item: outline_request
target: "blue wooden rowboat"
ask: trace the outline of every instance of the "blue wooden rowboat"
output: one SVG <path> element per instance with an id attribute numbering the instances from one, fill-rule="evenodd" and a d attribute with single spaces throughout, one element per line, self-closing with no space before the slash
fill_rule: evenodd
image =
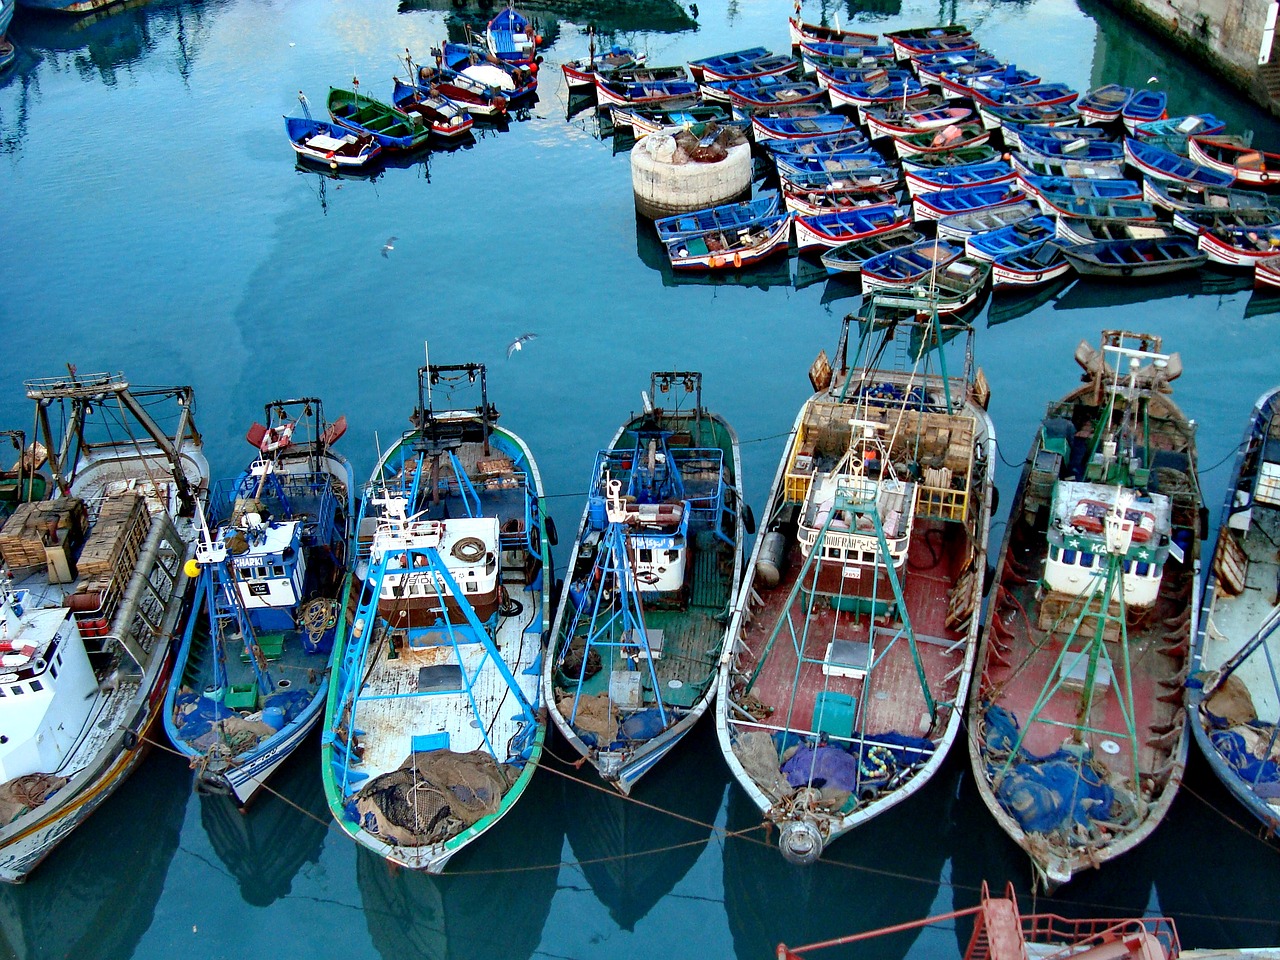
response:
<path id="1" fill-rule="evenodd" d="M 607 80 L 597 74 L 595 79 L 597 98 L 600 103 L 624 106 L 635 104 L 651 104 L 685 98 L 698 97 L 699 87 L 697 82 L 680 80 L 636 82 L 632 83 Z"/>
<path id="2" fill-rule="evenodd" d="M 926 238 L 909 224 L 896 227 L 887 231 L 844 243 L 829 249 L 820 255 L 820 259 L 828 274 L 833 276 L 860 273 L 863 263 L 882 254 L 923 242 Z"/>
<path id="3" fill-rule="evenodd" d="M 1206 263 L 1207 255 L 1198 251 L 1195 238 L 1181 236 L 1110 240 L 1081 245 L 1070 245 L 1063 248 L 1064 254 L 1077 272 L 1083 276 L 1111 278 L 1138 279 L 1169 274 L 1197 268 Z"/>
<path id="4" fill-rule="evenodd" d="M 764 145 L 769 153 L 775 156 L 815 156 L 860 150 L 869 146 L 866 135 L 856 128 L 852 132 L 795 140 L 773 139 L 764 141 Z"/>
<path id="5" fill-rule="evenodd" d="M 1081 121 L 1082 117 L 1072 104 L 1068 103 L 1029 105 L 1017 104 L 999 105 L 979 104 L 978 108 L 984 124 L 990 129 L 1005 127 L 1011 124 L 1019 124 L 1049 126 L 1077 126 Z"/>
<path id="6" fill-rule="evenodd" d="M 1033 245 L 1005 253 L 992 260 L 992 283 L 995 290 L 1032 287 L 1050 283 L 1069 273 L 1072 268 L 1059 245 L 1051 239 L 1045 239 Z"/>
<path id="7" fill-rule="evenodd" d="M 487 49 L 476 45 L 447 42 L 441 45 L 441 56 L 445 66 L 471 81 L 501 91 L 507 98 L 509 103 L 521 100 L 535 94 L 537 87 L 537 73 L 527 66 L 506 62 L 492 56 Z"/>
<path id="8" fill-rule="evenodd" d="M 1204 167 L 1185 157 L 1166 149 L 1146 143 L 1133 137 L 1127 137 L 1124 143 L 1126 161 L 1147 177 L 1160 180 L 1228 187 L 1235 183 L 1235 178 L 1230 174 Z"/>
<path id="9" fill-rule="evenodd" d="M 666 243 L 666 250 L 673 269 L 685 270 L 734 269 L 758 262 L 772 255 L 786 251 L 790 235 L 791 213 L 780 213 L 731 229 L 717 229 L 674 239 Z"/>
<path id="10" fill-rule="evenodd" d="M 469 133 L 473 126 L 473 118 L 462 106 L 435 91 L 428 85 L 410 85 L 395 77 L 393 91 L 393 104 L 408 115 L 420 117 L 429 127 L 433 135 L 447 139 L 459 137 Z"/>
<path id="11" fill-rule="evenodd" d="M 757 116 L 752 118 L 752 129 L 757 141 L 776 139 L 781 140 L 809 140 L 856 132 L 860 132 L 860 127 L 852 118 L 838 114 L 827 114 L 815 117 L 797 118 L 774 118 Z"/>
<path id="12" fill-rule="evenodd" d="M 947 216 L 935 222 L 938 238 L 963 242 L 973 235 L 1002 228 L 1038 215 L 1038 207 L 1030 201 L 1024 200 L 1018 202 L 996 207 Z"/>
<path id="13" fill-rule="evenodd" d="M 506 7 L 489 21 L 486 31 L 486 39 L 491 53 L 496 57 L 506 62 L 518 65 L 534 65 L 539 39 L 527 18 L 512 8 Z"/>
<path id="14" fill-rule="evenodd" d="M 966 107 L 935 107 L 904 112 L 899 109 L 892 110 L 892 116 L 883 108 L 869 108 L 863 112 L 863 120 L 872 138 L 883 137 L 903 136 L 941 128 L 954 124 L 962 124 L 976 119 L 973 109 Z"/>
<path id="15" fill-rule="evenodd" d="M 992 261 L 1003 255 L 1033 247 L 1055 236 L 1055 218 L 1042 215 L 1023 220 L 995 230 L 972 235 L 964 240 L 966 254 L 977 259 Z"/>
<path id="16" fill-rule="evenodd" d="M 293 149 L 299 158 L 327 166 L 333 169 L 343 168 L 350 169 L 364 166 L 380 154 L 383 148 L 371 134 L 358 133 L 337 124 L 312 118 L 306 97 L 300 92 L 298 96 L 305 117 L 284 117 L 286 134 Z"/>
<path id="17" fill-rule="evenodd" d="M 1210 209 L 1280 208 L 1280 198 L 1258 191 L 1178 182 L 1146 180 L 1143 185 L 1144 199 L 1161 209 L 1175 212 L 1179 210 Z"/>
<path id="18" fill-rule="evenodd" d="M 943 241 L 928 240 L 878 255 L 863 262 L 861 270 L 864 291 L 900 288 L 911 286 L 924 280 L 963 255 L 963 248 Z"/>
<path id="19" fill-rule="evenodd" d="M 688 65 L 690 73 L 695 80 L 702 81 L 705 68 L 709 65 L 714 68 L 734 63 L 741 63 L 773 55 L 771 51 L 764 47 L 754 47 L 690 61 Z"/>
<path id="20" fill-rule="evenodd" d="M 1123 107 L 1121 116 L 1126 129 L 1132 134 L 1137 124 L 1161 119 L 1167 116 L 1167 94 L 1162 91 L 1153 91 L 1145 89 L 1137 89 Z"/>
<path id="21" fill-rule="evenodd" d="M 1215 135 L 1223 132 L 1227 128 L 1225 123 L 1210 113 L 1201 115 L 1186 115 L 1139 123 L 1135 125 L 1133 132 L 1136 137 L 1145 142 L 1171 150 L 1182 155 L 1188 155 L 1188 141 L 1191 136 Z"/>
<path id="22" fill-rule="evenodd" d="M 725 91 L 736 111 L 756 112 L 798 104 L 811 104 L 823 100 L 824 93 L 817 83 L 810 81 L 789 81 L 786 77 L 769 77 L 734 83 Z"/>
<path id="23" fill-rule="evenodd" d="M 1038 200 L 1047 195 L 1095 198 L 1111 200 L 1139 200 L 1142 196 L 1141 185 L 1135 181 L 1076 177 L 1045 177 L 1031 176 L 1019 178 L 1019 183 L 1033 199 Z M 1041 201 L 1041 206 L 1045 213 L 1052 213 Z"/>
<path id="24" fill-rule="evenodd" d="M 779 198 L 776 194 L 750 201 L 727 204 L 655 220 L 654 224 L 659 240 L 664 242 L 714 230 L 730 230 L 742 227 L 778 213 Z"/>
<path id="25" fill-rule="evenodd" d="M 1258 261 L 1277 255 L 1280 251 L 1280 226 L 1266 227 L 1223 227 L 1200 230 L 1197 240 L 1198 247 L 1214 262 L 1226 266 L 1252 268 Z"/>
<path id="26" fill-rule="evenodd" d="M 896 168 L 885 166 L 865 167 L 844 171 L 803 171 L 781 179 L 785 190 L 798 193 L 835 191 L 842 193 L 872 193 L 896 188 L 900 180 L 900 173 Z"/>
<path id="27" fill-rule="evenodd" d="M 1013 168 L 1003 160 L 989 163 L 969 164 L 931 169 L 905 171 L 905 181 L 910 194 L 932 192 L 960 187 L 983 186 L 1011 182 L 1015 176 Z"/>
<path id="28" fill-rule="evenodd" d="M 986 143 L 975 146 L 930 153 L 911 154 L 899 157 L 903 171 L 926 170 L 973 164 L 994 162 L 1000 159 L 1000 153 Z"/>
<path id="29" fill-rule="evenodd" d="M 819 66 L 814 70 L 816 80 L 823 88 L 829 88 L 832 84 L 843 85 L 873 81 L 879 77 L 892 82 L 915 79 L 909 71 L 884 67 L 875 63 L 866 65 L 848 66 Z"/>
<path id="30" fill-rule="evenodd" d="M 1272 387 L 1255 401 L 1237 454 L 1221 511 L 1218 537 L 1208 571 L 1196 633 L 1192 640 L 1190 670 L 1205 681 L 1187 685 L 1186 705 L 1193 733 L 1216 776 L 1268 831 L 1276 819 L 1275 792 L 1280 773 L 1268 743 L 1275 740 L 1277 725 L 1277 682 L 1274 664 L 1280 655 L 1277 609 L 1260 600 L 1253 584 L 1277 582 L 1278 569 L 1273 539 L 1280 511 L 1274 491 L 1280 460 L 1280 387 Z M 1225 684 L 1230 683 L 1237 703 L 1253 703 L 1252 714 L 1226 708 Z M 1270 261 L 1261 261 L 1255 271 L 1255 286 L 1273 283 Z"/>
<path id="31" fill-rule="evenodd" d="M 908 102 L 929 95 L 929 91 L 913 78 L 896 81 L 881 77 L 857 83 L 830 85 L 827 91 L 833 106 L 837 107 L 844 106 L 858 108 L 879 104 Z"/>
<path id="32" fill-rule="evenodd" d="M 1078 99 L 1079 93 L 1062 83 L 1021 83 L 992 81 L 989 86 L 979 84 L 969 88 L 965 94 L 978 105 L 1011 107 L 1011 106 L 1034 107 L 1056 106 L 1072 104 Z"/>
<path id="33" fill-rule="evenodd" d="M 1100 124 L 1112 122 L 1120 119 L 1122 112 L 1134 93 L 1133 88 L 1114 84 L 1107 84 L 1088 90 L 1076 105 L 1084 120 L 1084 124 Z"/>
<path id="34" fill-rule="evenodd" d="M 999 60 L 986 51 L 979 48 L 972 48 L 965 50 L 922 54 L 908 59 L 909 64 L 922 82 L 939 83 L 942 75 L 969 68 L 974 72 L 980 72 L 1004 66 L 1004 62 Z"/>
<path id="35" fill-rule="evenodd" d="M 774 156 L 777 172 L 780 178 L 793 181 L 808 173 L 823 173 L 855 176 L 861 171 L 871 168 L 885 168 L 884 157 L 868 147 L 861 150 L 843 151 L 831 154 L 816 155 L 798 155 L 778 154 Z"/>
<path id="36" fill-rule="evenodd" d="M 745 60 L 739 63 L 713 66 L 704 65 L 703 82 L 720 81 L 742 81 L 769 76 L 790 75 L 800 70 L 801 64 L 799 60 L 789 55 L 770 55 L 758 58 Z"/>
<path id="37" fill-rule="evenodd" d="M 1123 160 L 1103 161 L 1076 160 L 1067 157 L 1042 155 L 1027 151 L 1010 154 L 1010 161 L 1017 174 L 1022 177 L 1108 179 L 1116 180 L 1124 179 Z"/>
<path id="38" fill-rule="evenodd" d="M 1042 132 L 1026 129 L 1019 133 L 1019 150 L 1035 154 L 1068 158 L 1081 161 L 1114 161 L 1122 159 L 1124 155 L 1123 145 L 1107 140 L 1068 136 L 1046 136 Z M 1049 128 L 1061 133 L 1064 128 Z"/>
<path id="39" fill-rule="evenodd" d="M 1083 217 L 1135 221 L 1156 221 L 1156 209 L 1149 203 L 1143 201 L 1125 200 L 1048 191 L 1043 191 L 1037 198 L 1042 211 L 1048 214 L 1055 214 L 1060 217 L 1077 218 Z"/>
<path id="40" fill-rule="evenodd" d="M 859 67 L 878 66 L 882 68 L 892 67 L 897 62 L 890 46 L 870 45 L 851 47 L 840 47 L 838 51 L 820 43 L 811 44 L 805 43 L 799 48 L 804 73 L 811 73 L 820 67 Z M 834 52 L 823 52 L 830 48 Z"/>
<path id="41" fill-rule="evenodd" d="M 997 207 L 1019 202 L 1027 198 L 1022 192 L 1010 184 L 998 184 L 986 186 L 964 187 L 919 194 L 913 198 L 913 217 L 916 221 L 937 220 L 950 215 Z"/>
<path id="42" fill-rule="evenodd" d="M 802 251 L 815 248 L 826 249 L 893 230 L 908 224 L 908 209 L 891 204 L 824 213 L 812 216 L 795 216 L 795 235 L 798 249 Z"/>
<path id="43" fill-rule="evenodd" d="M 978 44 L 966 26 L 957 24 L 908 29 L 884 34 L 884 38 L 891 42 L 898 60 L 908 60 L 915 56 L 977 49 Z"/>
<path id="44" fill-rule="evenodd" d="M 1012 149 L 1020 149 L 1023 135 L 1030 135 L 1036 138 L 1061 140 L 1065 143 L 1072 143 L 1077 140 L 1099 141 L 1108 139 L 1108 132 L 1096 127 L 1086 127 L 1070 124 L 1048 125 L 1043 124 L 1007 122 L 1002 125 L 1002 132 L 1006 145 Z"/>
<path id="45" fill-rule="evenodd" d="M 984 69 L 978 64 L 970 65 L 969 69 L 943 72 L 937 81 L 949 97 L 979 99 L 985 102 L 1002 102 L 998 95 L 1004 91 L 1041 85 L 1041 77 L 1017 66 L 994 61 L 995 65 Z"/>
<path id="46" fill-rule="evenodd" d="M 897 204 L 897 172 L 891 169 L 876 171 L 881 182 L 872 177 L 833 176 L 808 174 L 798 178 L 798 182 L 787 179 L 779 181 L 787 210 L 795 214 L 810 216 L 840 210 Z"/>

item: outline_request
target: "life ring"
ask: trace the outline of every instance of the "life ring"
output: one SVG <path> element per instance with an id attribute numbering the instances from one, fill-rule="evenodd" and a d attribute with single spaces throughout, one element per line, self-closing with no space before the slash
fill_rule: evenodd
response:
<path id="1" fill-rule="evenodd" d="M 260 451 L 266 453 L 276 452 L 286 448 L 291 444 L 291 438 L 294 427 L 294 422 L 285 422 L 285 423 L 269 428 L 264 434 L 259 444 Z"/>
<path id="2" fill-rule="evenodd" d="M 740 251 L 735 251 L 733 255 L 733 263 L 736 268 L 740 268 L 742 265 L 742 257 Z"/>
<path id="3" fill-rule="evenodd" d="M 455 543 L 451 550 L 451 556 L 466 563 L 474 563 L 485 557 L 486 549 L 484 541 L 477 537 L 464 537 Z"/>

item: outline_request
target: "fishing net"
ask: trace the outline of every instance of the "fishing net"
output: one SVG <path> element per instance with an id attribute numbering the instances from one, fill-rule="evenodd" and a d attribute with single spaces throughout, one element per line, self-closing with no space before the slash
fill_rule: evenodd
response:
<path id="1" fill-rule="evenodd" d="M 760 731 L 747 731 L 739 734 L 732 745 L 733 752 L 747 773 L 762 791 L 772 800 L 776 801 L 791 793 L 793 789 L 780 772 L 777 753 L 772 737 L 767 733 Z"/>
<path id="2" fill-rule="evenodd" d="M 42 805 L 49 797 L 68 782 L 68 778 L 42 773 L 34 773 L 15 778 L 0 785 L 0 825 L 8 824 L 32 808 Z"/>
<path id="3" fill-rule="evenodd" d="M 356 794 L 354 801 L 361 825 L 368 831 L 400 846 L 420 846 L 443 842 L 484 817 L 496 813 L 506 792 L 519 774 L 511 765 L 498 764 L 492 756 L 481 750 L 464 753 L 436 750 L 412 754 L 397 770 L 375 777 Z"/>
<path id="4" fill-rule="evenodd" d="M 595 743 L 606 745 L 612 743 L 616 739 L 618 731 L 618 721 L 607 693 L 579 697 L 575 716 L 574 711 L 574 696 L 570 693 L 559 696 L 556 706 L 561 715 L 568 719 L 573 716 L 572 725 L 581 737 L 594 738 Z"/>

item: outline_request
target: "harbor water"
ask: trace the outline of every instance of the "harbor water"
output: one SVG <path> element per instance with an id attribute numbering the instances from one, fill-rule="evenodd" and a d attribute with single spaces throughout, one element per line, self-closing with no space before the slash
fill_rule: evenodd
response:
<path id="1" fill-rule="evenodd" d="M 648 224 L 634 214 L 628 156 L 589 110 L 571 113 L 558 63 L 587 53 L 589 23 L 661 65 L 756 45 L 785 50 L 790 0 L 700 0 L 699 4 L 548 1 L 533 9 L 548 40 L 537 103 L 461 147 L 391 164 L 374 176 L 336 178 L 296 168 L 279 120 L 305 92 L 319 115 L 331 84 L 387 99 L 405 47 L 427 62 L 430 48 L 495 11 L 441 0 L 157 0 L 77 20 L 19 12 L 9 32 L 18 56 L 0 80 L 0 427 L 32 430 L 23 378 L 120 369 L 136 384 L 191 383 L 214 476 L 232 475 L 251 453 L 243 434 L 269 399 L 316 394 L 352 424 L 341 447 L 366 476 L 380 447 L 407 427 L 426 341 L 433 363 L 486 362 L 491 398 L 536 454 L 565 551 L 580 514 L 593 455 L 636 407 L 652 369 L 701 369 L 706 399 L 740 434 L 746 497 L 760 509 L 819 349 L 833 350 L 843 316 L 858 306 L 857 288 L 794 256 L 714 278 L 673 276 Z M 246 816 L 220 799 L 193 796 L 186 764 L 160 749 L 20 887 L 0 888 L 0 958 L 167 958 L 648 958 L 693 950 L 708 957 L 768 958 L 780 940 L 795 945 L 974 905 L 984 882 L 998 893 L 1010 882 L 1031 912 L 1030 865 L 982 806 L 960 748 L 925 791 L 832 845 L 815 867 L 790 867 L 767 841 L 705 722 L 625 800 L 553 755 L 513 812 L 435 878 L 390 869 L 329 825 L 314 743 L 291 759 Z M 1280 298 L 1253 293 L 1250 275 L 1208 271 L 1137 287 L 1078 282 L 1033 299 L 999 296 L 976 319 L 975 355 L 991 386 L 1006 506 L 1043 407 L 1078 382 L 1074 345 L 1116 328 L 1158 333 L 1185 362 L 1176 400 L 1198 423 L 1204 495 L 1214 517 L 1252 401 L 1280 378 Z M 1173 915 L 1185 948 L 1280 944 L 1280 846 L 1266 842 L 1194 752 L 1184 786 L 1168 818 L 1141 848 L 1063 888 L 1050 908 L 1068 916 Z M 1280 149 L 1280 128 L 1228 88 L 1095 0 L 876 0 L 851 6 L 807 1 L 802 16 L 876 31 L 961 21 L 996 55 L 1081 91 L 1100 83 L 1147 84 L 1168 92 L 1170 113 L 1212 112 L 1264 149 Z M 876 941 L 858 956 L 949 958 L 962 954 L 969 928 L 952 924 Z M 526 332 L 538 335 L 508 359 L 507 344 Z"/>

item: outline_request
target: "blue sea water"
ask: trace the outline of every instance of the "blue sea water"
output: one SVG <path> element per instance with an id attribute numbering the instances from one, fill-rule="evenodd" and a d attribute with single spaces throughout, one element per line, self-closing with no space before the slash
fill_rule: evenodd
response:
<path id="1" fill-rule="evenodd" d="M 535 9 L 549 38 L 540 101 L 501 131 L 479 130 L 473 144 L 353 180 L 296 170 L 279 122 L 304 90 L 320 114 L 330 83 L 387 97 L 404 47 L 425 61 L 430 47 L 489 14 L 440 0 L 161 0 L 80 20 L 18 14 L 10 31 L 19 59 L 0 79 L 0 426 L 31 428 L 21 380 L 77 368 L 123 370 L 136 383 L 190 383 L 215 476 L 237 471 L 249 451 L 241 438 L 267 399 L 316 393 L 352 423 L 342 446 L 363 474 L 378 445 L 406 427 L 427 340 L 433 361 L 489 363 L 491 397 L 535 451 L 561 532 L 574 529 L 593 453 L 638 402 L 652 368 L 702 369 L 708 401 L 742 436 L 746 495 L 762 502 L 819 348 L 831 349 L 858 292 L 794 257 L 716 282 L 673 277 L 632 206 L 628 162 L 589 111 L 571 115 L 557 64 L 586 53 L 588 22 L 665 64 L 758 44 L 784 49 L 790 1 L 702 0 L 696 20 L 677 4 L 544 3 Z M 0 890 L 0 957 L 366 957 L 639 958 L 694 950 L 712 957 L 768 958 L 778 942 L 804 943 L 973 905 L 981 884 L 1014 885 L 1029 912 L 1029 867 L 981 806 L 960 750 L 926 791 L 834 845 L 814 868 L 792 868 L 758 839 L 724 836 L 757 823 L 705 726 L 641 785 L 634 805 L 573 778 L 585 776 L 553 760 L 512 814 L 436 879 L 390 870 L 329 827 L 314 754 L 297 755 L 247 817 L 191 794 L 186 766 L 159 751 L 21 887 Z M 1156 332 L 1185 359 L 1177 400 L 1199 423 L 1205 497 L 1216 514 L 1232 452 L 1253 399 L 1276 380 L 1280 300 L 1253 294 L 1248 276 L 1211 273 L 1132 289 L 1075 283 L 1044 302 L 1000 299 L 977 318 L 976 357 L 988 377 L 1003 457 L 1019 463 L 1045 404 L 1075 383 L 1074 345 L 1115 327 Z M 1195 756 L 1169 819 L 1142 848 L 1063 890 L 1052 909 L 1072 916 L 1173 913 L 1186 947 L 1280 944 L 1274 885 L 1280 859 Z M 1278 126 L 1197 67 L 1093 0 L 809 3 L 802 13 L 880 31 L 953 19 L 969 24 L 992 52 L 1081 90 L 1100 82 L 1155 83 L 1169 93 L 1171 113 L 1212 111 L 1265 146 L 1280 144 Z M 860 956 L 944 958 L 962 954 L 969 928 L 961 922 L 879 941 Z M 508 361 L 505 345 L 527 331 L 538 336 Z M 1011 494 L 1016 470 L 1002 465 L 998 483 Z"/>

